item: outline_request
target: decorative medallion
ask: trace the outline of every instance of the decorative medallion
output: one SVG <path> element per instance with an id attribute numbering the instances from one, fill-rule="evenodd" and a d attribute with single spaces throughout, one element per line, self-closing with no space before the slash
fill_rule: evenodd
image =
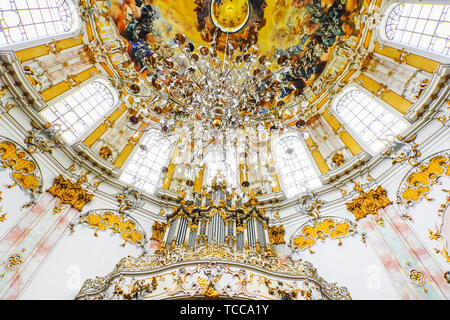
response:
<path id="1" fill-rule="evenodd" d="M 422 272 L 418 271 L 414 269 L 411 269 L 409 272 L 409 278 L 415 285 L 422 286 L 425 284 L 425 277 Z"/>
<path id="2" fill-rule="evenodd" d="M 211 17 L 213 24 L 221 30 L 225 32 L 233 33 L 238 31 L 245 25 L 249 18 L 250 14 L 250 6 L 248 0 L 218 0 L 216 1 L 211 1 Z"/>
<path id="3" fill-rule="evenodd" d="M 17 253 L 12 255 L 7 258 L 5 268 L 8 271 L 12 270 L 17 269 L 22 265 L 23 261 L 23 257 L 21 254 Z"/>

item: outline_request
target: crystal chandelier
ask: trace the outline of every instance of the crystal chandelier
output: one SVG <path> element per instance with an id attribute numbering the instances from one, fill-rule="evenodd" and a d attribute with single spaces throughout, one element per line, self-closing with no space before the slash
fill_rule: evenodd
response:
<path id="1" fill-rule="evenodd" d="M 218 28 L 209 47 L 201 46 L 196 49 L 192 43 L 188 41 L 183 34 L 177 34 L 174 39 L 174 50 L 150 56 L 144 68 L 149 70 L 147 79 L 151 85 L 151 98 L 146 108 L 157 116 L 162 117 L 161 128 L 163 132 L 168 132 L 173 124 L 182 123 L 188 126 L 192 126 L 195 120 L 201 120 L 204 126 L 211 128 L 241 128 L 258 125 L 273 129 L 279 128 L 283 125 L 281 120 L 283 112 L 298 103 L 288 106 L 284 100 L 286 92 L 291 92 L 296 89 L 283 86 L 283 75 L 290 68 L 288 60 L 283 56 L 278 59 L 278 66 L 272 66 L 267 57 L 258 55 L 258 49 L 254 44 L 246 46 L 243 50 L 235 49 L 227 37 L 224 47 L 217 48 L 215 39 L 219 37 L 221 32 Z"/>
<path id="2" fill-rule="evenodd" d="M 208 164 L 210 172 L 215 171 L 218 178 L 228 182 L 230 189 L 249 188 L 248 166 L 253 165 L 254 172 L 265 169 L 265 174 L 255 174 L 259 177 L 252 180 L 262 180 L 264 175 L 273 184 L 274 165 L 270 155 L 261 153 L 258 146 L 267 145 L 272 134 L 291 129 L 283 123 L 282 116 L 284 111 L 298 104 L 294 102 L 290 106 L 285 101 L 285 94 L 296 89 L 284 87 L 282 75 L 290 69 L 290 62 L 284 57 L 280 57 L 274 66 L 265 55 L 258 55 L 258 49 L 254 43 L 246 45 L 243 49 L 236 49 L 228 39 L 227 33 L 225 44 L 218 48 L 216 41 L 221 35 L 221 30 L 217 29 L 209 46 L 201 46 L 197 48 L 182 34 L 177 34 L 174 38 L 174 46 L 169 50 L 149 56 L 146 64 L 143 69 L 148 69 L 147 79 L 150 84 L 150 95 L 141 99 L 149 98 L 146 103 L 140 103 L 140 112 L 148 117 L 152 114 L 159 118 L 159 129 L 177 143 L 182 156 L 174 159 L 175 169 L 164 168 L 164 177 L 172 176 L 183 176 L 187 187 L 192 188 L 196 175 Z M 244 181 L 241 186 L 235 185 L 236 175 L 232 173 L 233 169 L 237 172 L 238 162 L 244 164 L 242 173 Z M 297 130 L 306 130 L 305 121 L 298 118 L 296 125 Z M 248 138 L 251 131 L 257 132 L 252 142 Z"/>

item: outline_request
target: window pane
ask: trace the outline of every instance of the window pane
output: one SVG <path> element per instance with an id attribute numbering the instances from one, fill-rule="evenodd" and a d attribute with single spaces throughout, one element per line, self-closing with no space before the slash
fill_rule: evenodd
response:
<path id="1" fill-rule="evenodd" d="M 450 56 L 450 43 L 449 39 L 450 33 L 450 18 L 449 11 L 450 5 L 414 4 L 408 4 L 402 3 L 394 7 L 389 16 L 386 22 L 386 26 L 385 30 L 387 39 L 419 48 L 426 51 L 432 52 L 446 56 Z"/>
<path id="2" fill-rule="evenodd" d="M 43 111 L 42 116 L 62 131 L 61 133 L 68 143 L 72 143 L 77 138 L 81 136 L 84 132 L 104 115 L 113 107 L 114 99 L 110 89 L 102 83 L 98 81 L 94 81 L 89 84 L 81 88 L 59 102 Z M 96 98 L 101 97 L 100 101 Z"/>
<path id="3" fill-rule="evenodd" d="M 131 184 L 137 188 L 142 189 L 150 193 L 154 193 L 159 183 L 163 176 L 162 169 L 169 159 L 171 148 L 171 144 L 163 134 L 155 130 L 150 130 L 143 138 L 139 148 L 132 158 L 121 176 L 120 180 Z"/>
<path id="4" fill-rule="evenodd" d="M 306 191 L 307 190 L 321 185 L 321 183 L 317 173 L 313 165 L 307 156 L 307 152 L 299 136 L 289 136 L 284 138 L 283 138 L 275 145 L 274 152 L 278 167 L 280 168 L 279 173 L 281 180 L 283 183 L 285 195 L 289 198 Z"/>
<path id="5" fill-rule="evenodd" d="M 0 32 L 3 36 L 0 36 L 0 47 L 4 47 L 16 43 L 43 38 L 69 32 L 72 26 L 72 15 L 68 5 L 65 0 L 44 0 L 40 1 L 22 0 L 0 0 Z"/>
<path id="6" fill-rule="evenodd" d="M 395 115 L 388 111 L 374 99 L 358 89 L 352 89 L 341 97 L 336 106 L 336 111 L 340 116 L 342 112 L 348 115 L 344 120 L 347 126 L 349 126 L 355 134 L 359 136 L 364 143 L 374 152 L 378 151 L 406 127 L 405 122 L 401 121 Z"/>

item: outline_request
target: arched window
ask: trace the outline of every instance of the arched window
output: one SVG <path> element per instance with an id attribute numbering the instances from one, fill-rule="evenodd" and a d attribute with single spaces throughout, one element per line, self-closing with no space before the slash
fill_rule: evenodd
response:
<path id="1" fill-rule="evenodd" d="M 2 0 L 0 3 L 0 48 L 27 41 L 45 38 L 66 33 L 70 31 L 73 25 L 73 18 L 68 4 L 66 0 Z"/>
<path id="2" fill-rule="evenodd" d="M 351 88 L 340 97 L 335 107 L 337 113 L 345 123 L 364 143 L 368 147 L 374 152 L 380 151 L 387 143 L 401 131 L 406 128 L 407 124 L 392 113 L 387 110 L 378 102 L 372 97 L 357 88 Z"/>
<path id="3" fill-rule="evenodd" d="M 54 125 L 55 128 L 60 132 L 62 136 L 68 143 L 72 143 L 112 108 L 114 104 L 114 98 L 112 93 L 108 87 L 100 81 L 96 80 L 83 87 L 75 91 L 56 104 L 44 110 L 41 114 L 44 118 Z"/>
<path id="4" fill-rule="evenodd" d="M 309 158 L 306 150 L 299 136 L 288 136 L 283 138 L 282 138 L 275 144 L 274 149 L 275 157 L 279 171 L 279 175 L 283 184 L 283 190 L 286 196 L 289 198 L 313 188 L 320 186 L 321 182 L 316 171 L 313 164 Z"/>
<path id="5" fill-rule="evenodd" d="M 122 181 L 135 187 L 146 191 L 150 193 L 154 193 L 162 176 L 162 168 L 167 165 L 171 149 L 171 143 L 162 133 L 156 130 L 150 130 L 142 139 L 142 141 L 137 148 L 139 148 L 134 154 L 129 163 L 126 167 L 120 179 Z"/>
<path id="6" fill-rule="evenodd" d="M 430 52 L 439 54 L 445 56 L 450 56 L 450 13 L 449 11 L 450 5 L 419 4 L 415 3 L 402 3 L 394 6 L 387 17 L 385 29 L 385 35 L 388 40 L 414 47 Z"/>

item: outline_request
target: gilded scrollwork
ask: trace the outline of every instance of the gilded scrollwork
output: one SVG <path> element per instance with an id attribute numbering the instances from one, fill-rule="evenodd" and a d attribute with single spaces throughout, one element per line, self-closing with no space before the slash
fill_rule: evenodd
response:
<path id="1" fill-rule="evenodd" d="M 426 158 L 406 174 L 400 185 L 399 191 L 397 193 L 397 203 L 406 207 L 408 207 L 422 200 L 422 199 L 431 200 L 426 196 L 431 192 L 431 187 L 437 183 L 442 176 L 450 176 L 450 158 L 447 151 L 444 151 L 443 153 Z"/>
<path id="2" fill-rule="evenodd" d="M 121 213 L 127 213 L 138 208 L 142 207 L 144 204 L 140 192 L 135 189 L 131 187 L 126 187 L 123 191 L 116 194 L 116 198 L 118 203 L 118 211 Z"/>
<path id="3" fill-rule="evenodd" d="M 268 228 L 269 234 L 269 239 L 271 243 L 272 244 L 276 245 L 280 244 L 284 244 L 285 242 L 284 238 L 285 230 L 282 224 L 279 226 L 273 226 Z"/>
<path id="4" fill-rule="evenodd" d="M 392 164 L 402 163 L 406 162 L 412 166 L 416 166 L 419 164 L 418 160 L 422 154 L 418 149 L 418 144 L 414 142 L 417 136 L 415 133 L 412 137 L 406 138 L 399 136 L 394 137 L 393 141 L 389 145 L 388 149 L 382 154 L 384 157 L 392 159 Z"/>
<path id="5" fill-rule="evenodd" d="M 3 137 L 0 137 L 0 163 L 4 168 L 8 168 L 12 171 L 10 175 L 14 182 L 14 184 L 7 186 L 10 188 L 16 185 L 18 185 L 25 191 L 34 196 L 42 192 L 41 191 L 43 182 L 40 169 L 37 163 L 25 149 L 16 143 Z"/>
<path id="6" fill-rule="evenodd" d="M 428 196 L 435 185 L 442 183 L 442 179 L 450 176 L 450 157 L 448 149 L 436 154 L 434 154 L 424 159 L 416 166 L 411 169 L 404 177 L 398 189 L 396 202 L 403 217 L 408 218 L 409 221 L 413 222 L 412 218 L 409 214 L 409 210 L 416 204 L 420 202 L 424 199 L 429 202 L 433 200 Z M 446 259 L 447 263 L 450 263 L 450 258 L 448 244 L 448 240 L 443 238 L 442 231 L 445 227 L 445 220 L 444 215 L 448 215 L 448 207 L 450 203 L 450 190 L 444 188 L 440 189 L 446 194 L 445 200 L 440 206 L 437 213 L 438 217 L 441 217 L 442 221 L 439 227 L 438 226 L 433 230 L 428 229 L 428 238 L 437 241 L 442 242 L 442 248 L 434 248 L 435 253 L 441 255 Z"/>
<path id="7" fill-rule="evenodd" d="M 443 255 L 447 263 L 450 263 L 449 247 L 448 245 L 449 241 L 442 236 L 442 230 L 446 228 L 445 224 L 447 220 L 444 216 L 450 213 L 447 212 L 450 205 L 450 190 L 444 189 L 441 190 L 447 194 L 445 201 L 440 206 L 438 212 L 438 216 L 442 217 L 442 222 L 440 226 L 434 231 L 428 230 L 429 234 L 428 237 L 432 240 L 437 240 L 443 242 L 443 246 L 442 249 L 435 248 L 435 253 Z"/>
<path id="8" fill-rule="evenodd" d="M 35 123 L 31 122 L 32 130 L 28 130 L 28 136 L 24 138 L 24 143 L 28 146 L 27 151 L 30 153 L 34 153 L 40 151 L 48 152 L 53 154 L 53 148 L 59 147 L 63 145 L 54 128 L 48 123 L 41 128 Z"/>
<path id="9" fill-rule="evenodd" d="M 290 246 L 295 250 L 297 249 L 304 250 L 308 249 L 310 253 L 314 253 L 311 249 L 319 240 L 323 241 L 328 238 L 333 239 L 338 239 L 340 245 L 342 245 L 342 239 L 353 235 L 357 233 L 356 224 L 346 219 L 335 217 L 322 217 L 324 218 L 315 219 L 302 225 L 294 234 L 291 239 Z"/>
<path id="10" fill-rule="evenodd" d="M 318 198 L 315 194 L 311 193 L 308 194 L 303 196 L 300 200 L 300 205 L 302 210 L 307 214 L 312 217 L 316 219 L 320 217 L 319 212 L 324 203 L 323 201 Z"/>
<path id="11" fill-rule="evenodd" d="M 375 215 L 380 219 L 378 210 L 386 207 L 393 203 L 386 197 L 386 190 L 380 186 L 378 186 L 374 189 L 371 189 L 367 192 L 364 191 L 359 184 L 355 182 L 355 186 L 354 189 L 359 192 L 359 197 L 355 198 L 350 202 L 346 203 L 347 209 L 354 214 L 356 221 L 369 215 Z M 382 220 L 379 220 L 381 224 Z"/>
<path id="12" fill-rule="evenodd" d="M 89 227 L 94 229 L 95 231 L 94 235 L 97 236 L 97 232 L 100 231 L 110 230 L 115 233 L 119 234 L 124 241 L 123 245 L 128 242 L 132 244 L 140 247 L 145 251 L 144 246 L 147 241 L 145 232 L 136 220 L 130 217 L 126 217 L 122 214 L 114 210 L 108 210 L 105 209 L 99 210 L 90 211 L 80 216 L 79 219 L 78 224 L 85 224 Z"/>
<path id="13" fill-rule="evenodd" d="M 61 174 L 57 177 L 56 177 L 53 184 L 47 191 L 54 196 L 60 199 L 60 204 L 67 204 L 76 209 L 82 211 L 83 207 L 92 200 L 94 195 L 90 193 L 82 187 L 82 183 L 85 182 L 85 177 L 84 179 L 82 175 L 76 182 L 73 182 Z"/>
<path id="14" fill-rule="evenodd" d="M 0 222 L 4 222 L 6 219 L 6 217 L 7 213 L 3 212 L 3 208 L 4 207 L 0 206 Z M 0 203 L 3 199 L 2 195 L 1 197 L 2 193 L 1 190 L 0 193 Z"/>
<path id="15" fill-rule="evenodd" d="M 166 232 L 167 224 L 168 223 L 166 223 L 155 221 L 153 224 L 152 229 L 153 231 L 152 236 L 150 239 L 150 240 L 159 241 L 161 242 L 163 240 L 165 232 Z"/>

